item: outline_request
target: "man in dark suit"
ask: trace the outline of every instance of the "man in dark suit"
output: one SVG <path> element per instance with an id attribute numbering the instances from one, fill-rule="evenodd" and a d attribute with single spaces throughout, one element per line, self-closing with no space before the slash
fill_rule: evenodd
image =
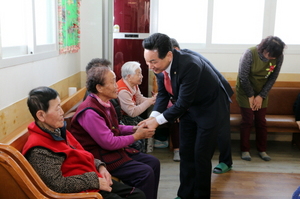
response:
<path id="1" fill-rule="evenodd" d="M 227 123 L 220 128 L 219 131 L 217 140 L 218 146 L 220 152 L 219 159 L 219 164 L 214 168 L 213 173 L 220 174 L 224 173 L 232 169 L 232 163 L 231 142 L 230 121 L 230 115 L 228 115 Z M 171 42 L 173 47 L 177 50 L 180 50 L 184 52 L 189 53 L 196 56 L 200 59 L 207 63 L 217 75 L 224 87 L 228 95 L 231 97 L 234 93 L 230 85 L 226 79 L 224 77 L 212 64 L 212 63 L 199 53 L 192 51 L 188 49 L 180 49 L 180 47 L 176 39 L 172 38 L 171 37 Z M 228 102 L 228 106 L 230 110 L 230 102 Z"/>
<path id="2" fill-rule="evenodd" d="M 229 109 L 227 105 L 230 98 L 215 72 L 209 67 L 207 63 L 195 56 L 191 54 L 173 49 L 171 41 L 167 35 L 159 33 L 155 33 L 143 41 L 144 53 L 145 60 L 150 69 L 154 72 L 157 78 L 158 86 L 158 92 L 157 99 L 150 117 L 144 121 L 149 128 L 155 128 L 159 125 L 164 123 L 173 121 L 180 117 L 180 155 L 181 159 L 180 166 L 180 186 L 177 194 L 179 199 L 209 199 L 211 186 L 211 159 L 213 155 L 216 144 L 217 135 L 220 128 L 225 124 L 229 114 Z M 164 76 L 171 78 L 171 90 L 165 87 Z M 175 102 L 172 107 L 166 109 L 171 95 Z M 170 75 L 163 75 L 164 70 Z"/>
<path id="3" fill-rule="evenodd" d="M 299 93 L 296 100 L 294 104 L 293 111 L 294 109 L 295 119 L 295 120 L 300 130 L 300 93 Z"/>

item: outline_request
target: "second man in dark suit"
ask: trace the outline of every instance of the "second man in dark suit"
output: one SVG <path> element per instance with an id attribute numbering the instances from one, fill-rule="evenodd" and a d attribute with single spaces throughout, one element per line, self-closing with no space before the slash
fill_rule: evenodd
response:
<path id="1" fill-rule="evenodd" d="M 185 199 L 209 199 L 211 186 L 211 159 L 215 149 L 218 131 L 225 124 L 229 114 L 228 102 L 230 98 L 215 72 L 209 67 L 207 63 L 192 54 L 175 50 L 172 45 L 170 38 L 165 34 L 155 33 L 143 41 L 144 53 L 144 57 L 147 64 L 157 77 L 158 91 L 157 99 L 150 117 L 144 121 L 149 128 L 155 128 L 159 125 L 173 121 L 180 117 L 180 155 L 181 159 L 180 166 L 180 186 L 177 194 L 178 198 Z M 164 76 L 171 78 L 171 90 L 166 88 L 165 83 Z M 166 109 L 171 95 L 175 102 L 172 107 Z M 164 75 L 165 71 L 169 74 Z"/>

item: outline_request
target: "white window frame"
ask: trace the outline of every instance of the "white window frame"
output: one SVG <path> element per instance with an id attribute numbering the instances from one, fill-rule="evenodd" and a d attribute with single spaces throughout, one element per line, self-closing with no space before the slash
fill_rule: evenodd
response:
<path id="1" fill-rule="evenodd" d="M 28 46 L 24 46 L 8 47 L 5 48 L 6 55 L 7 56 L 3 57 L 3 52 L 0 38 L 0 68 L 10 67 L 11 66 L 18 65 L 41 60 L 51 58 L 59 55 L 58 42 L 58 5 L 57 0 L 53 0 L 55 1 L 55 14 L 54 12 L 55 18 L 55 35 L 54 44 L 36 45 L 35 36 L 35 18 L 34 5 L 35 0 L 30 0 L 31 2 L 26 9 L 28 10 L 28 17 L 32 19 L 30 32 L 29 33 L 30 37 L 28 39 Z M 11 52 L 17 51 L 21 51 L 28 54 L 26 54 L 15 56 L 10 56 Z"/>
<path id="2" fill-rule="evenodd" d="M 206 38 L 206 42 L 202 44 L 181 43 L 180 46 L 183 48 L 187 48 L 198 52 L 205 53 L 213 53 L 230 54 L 243 53 L 249 46 L 253 45 L 257 45 L 260 41 L 255 44 L 212 44 L 212 34 L 213 14 L 213 10 L 214 0 L 208 0 L 208 10 L 207 23 Z M 276 7 L 277 0 L 265 0 L 264 11 L 263 25 L 263 29 L 261 38 L 264 38 L 270 35 L 274 34 L 275 25 Z M 158 32 L 158 27 L 157 25 L 159 20 L 157 16 L 158 16 L 158 12 L 154 10 L 158 10 L 158 0 L 152 0 L 151 5 L 151 18 L 150 33 Z M 288 46 L 285 50 L 285 54 L 300 54 L 300 45 L 296 45 L 286 44 Z M 183 9 L 187 9 L 189 5 L 183 5 Z M 176 13 L 173 14 L 180 14 L 180 10 Z"/>

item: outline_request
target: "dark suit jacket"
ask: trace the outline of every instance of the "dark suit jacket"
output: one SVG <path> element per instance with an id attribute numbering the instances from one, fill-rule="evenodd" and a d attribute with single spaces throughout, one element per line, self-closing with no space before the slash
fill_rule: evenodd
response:
<path id="1" fill-rule="evenodd" d="M 296 121 L 300 121 L 300 94 L 298 94 L 297 98 L 294 104 L 293 111 L 294 109 L 295 119 Z"/>
<path id="2" fill-rule="evenodd" d="M 228 82 L 220 72 L 212 65 L 210 61 L 205 58 L 205 57 L 198 53 L 194 51 L 192 51 L 188 49 L 182 49 L 181 51 L 189 53 L 198 57 L 209 65 L 212 69 L 217 75 L 222 83 L 228 95 L 231 97 L 233 94 L 234 93 L 229 83 Z"/>
<path id="3" fill-rule="evenodd" d="M 215 125 L 219 124 L 218 119 L 225 117 L 226 114 L 229 114 L 228 105 L 230 98 L 219 78 L 208 63 L 196 56 L 182 51 L 178 51 L 174 49 L 173 52 L 173 59 L 170 72 L 173 93 L 173 97 L 176 101 L 173 106 L 167 109 L 167 105 L 170 98 L 170 94 L 166 90 L 164 86 L 164 77 L 162 73 L 157 74 L 158 92 L 157 98 L 153 110 L 162 113 L 169 122 L 186 114 L 190 114 L 192 118 L 197 118 L 197 121 L 201 121 L 201 125 L 205 128 L 211 128 Z"/>

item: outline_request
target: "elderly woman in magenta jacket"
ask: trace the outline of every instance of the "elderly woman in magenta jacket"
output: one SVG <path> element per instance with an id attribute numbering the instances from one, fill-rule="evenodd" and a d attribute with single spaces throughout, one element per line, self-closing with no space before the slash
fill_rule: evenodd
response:
<path id="1" fill-rule="evenodd" d="M 160 163 L 158 159 L 148 154 L 142 153 L 128 146 L 137 140 L 148 138 L 154 136 L 154 129 L 149 129 L 143 126 L 131 126 L 119 125 L 115 109 L 109 100 L 117 97 L 117 86 L 114 72 L 109 67 L 92 67 L 87 74 L 87 89 L 90 93 L 85 100 L 78 107 L 71 123 L 71 131 L 74 136 L 82 145 L 86 150 L 91 152 L 95 157 L 105 162 L 108 170 L 112 175 L 120 179 L 124 183 L 138 188 L 143 191 L 148 199 L 156 199 L 160 173 Z"/>

